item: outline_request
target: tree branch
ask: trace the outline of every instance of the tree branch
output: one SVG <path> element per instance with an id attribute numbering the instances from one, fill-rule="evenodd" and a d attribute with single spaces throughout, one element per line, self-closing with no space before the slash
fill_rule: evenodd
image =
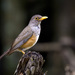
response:
<path id="1" fill-rule="evenodd" d="M 39 51 L 47 52 L 50 51 L 59 51 L 60 49 L 60 43 L 56 42 L 52 43 L 37 43 L 32 49 L 32 50 Z"/>
<path id="2" fill-rule="evenodd" d="M 32 52 L 30 51 L 28 52 L 24 55 L 22 56 L 16 69 L 15 74 L 16 75 L 45 75 L 47 74 L 42 72 L 42 67 L 44 63 L 44 59 L 43 59 L 42 55 L 36 52 Z"/>

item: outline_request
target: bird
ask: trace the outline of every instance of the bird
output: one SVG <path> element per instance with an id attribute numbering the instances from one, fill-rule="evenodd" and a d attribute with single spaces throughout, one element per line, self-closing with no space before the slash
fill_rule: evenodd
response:
<path id="1" fill-rule="evenodd" d="M 29 23 L 22 31 L 17 37 L 14 41 L 9 49 L 0 56 L 0 60 L 1 59 L 6 55 L 9 55 L 16 51 L 18 51 L 24 54 L 26 53 L 24 52 L 34 46 L 37 42 L 39 38 L 41 30 L 41 23 L 43 20 L 49 18 L 47 16 L 35 15 L 33 16 L 32 16 L 29 22 Z"/>

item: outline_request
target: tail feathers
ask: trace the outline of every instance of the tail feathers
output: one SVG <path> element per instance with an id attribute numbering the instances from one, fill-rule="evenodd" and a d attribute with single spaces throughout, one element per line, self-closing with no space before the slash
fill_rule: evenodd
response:
<path id="1" fill-rule="evenodd" d="M 12 54 L 14 51 L 15 50 L 11 50 L 6 54 L 8 55 Z"/>
<path id="2" fill-rule="evenodd" d="M 0 61 L 5 55 L 9 54 L 10 50 L 9 48 L 7 51 L 3 53 L 0 57 Z"/>

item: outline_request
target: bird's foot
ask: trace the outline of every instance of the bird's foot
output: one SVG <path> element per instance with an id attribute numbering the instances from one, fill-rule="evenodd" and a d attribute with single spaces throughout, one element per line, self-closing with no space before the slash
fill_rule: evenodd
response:
<path id="1" fill-rule="evenodd" d="M 19 51 L 23 53 L 24 55 L 25 53 L 25 52 L 19 49 Z"/>

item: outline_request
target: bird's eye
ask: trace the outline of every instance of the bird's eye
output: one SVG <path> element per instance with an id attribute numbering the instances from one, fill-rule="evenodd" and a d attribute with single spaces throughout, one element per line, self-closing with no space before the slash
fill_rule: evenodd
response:
<path id="1" fill-rule="evenodd" d="M 40 18 L 36 17 L 35 20 L 38 20 Z"/>

